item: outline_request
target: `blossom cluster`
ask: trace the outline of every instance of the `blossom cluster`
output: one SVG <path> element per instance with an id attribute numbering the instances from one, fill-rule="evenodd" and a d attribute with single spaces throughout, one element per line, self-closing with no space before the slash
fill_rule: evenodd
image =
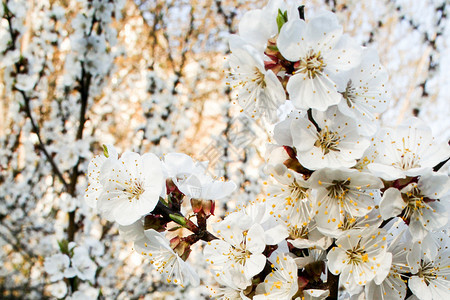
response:
<path id="1" fill-rule="evenodd" d="M 421 299 L 437 299 L 450 294 L 448 272 L 450 266 L 449 237 L 447 232 L 450 183 L 448 175 L 439 171 L 450 156 L 450 146 L 434 142 L 430 129 L 418 119 L 410 119 L 395 128 L 380 128 L 376 117 L 390 105 L 387 86 L 388 75 L 380 63 L 375 49 L 360 47 L 348 36 L 344 34 L 336 16 L 330 12 L 318 14 L 305 22 L 303 6 L 293 6 L 282 1 L 270 1 L 264 9 L 250 11 L 244 15 L 239 26 L 239 34 L 230 37 L 230 50 L 228 83 L 234 91 L 244 113 L 273 125 L 273 139 L 276 143 L 267 145 L 265 169 L 271 180 L 264 182 L 264 196 L 240 207 L 208 227 L 206 222 L 214 213 L 215 201 L 229 196 L 236 186 L 231 182 L 215 181 L 205 173 L 207 162 L 195 162 L 188 156 L 176 153 L 167 154 L 161 159 L 150 153 L 142 155 L 126 151 L 119 157 L 112 146 L 105 146 L 104 154 L 92 159 L 89 169 L 89 185 L 85 197 L 106 219 L 117 222 L 125 239 L 133 241 L 135 250 L 145 257 L 164 275 L 169 283 L 199 285 L 199 277 L 187 261 L 193 244 L 201 240 L 206 242 L 203 255 L 219 288 L 212 287 L 214 296 L 223 299 L 314 299 L 337 298 L 339 292 L 352 296 L 365 293 L 366 299 L 404 299 L 409 292 Z"/>
<path id="2" fill-rule="evenodd" d="M 165 276 L 167 281 L 182 285 L 189 283 L 196 285 L 200 284 L 198 276 L 185 261 L 190 253 L 190 246 L 200 239 L 210 240 L 212 236 L 206 231 L 206 221 L 214 212 L 214 200 L 219 200 L 231 194 L 236 188 L 234 183 L 213 179 L 207 172 L 207 162 L 195 163 L 190 156 L 179 153 L 167 153 L 162 160 L 152 153 L 147 153 L 143 155 L 133 152 L 125 152 L 119 158 L 114 146 L 104 146 L 104 154 L 94 157 L 89 166 L 89 183 L 85 195 L 88 205 L 100 212 L 103 217 L 119 224 L 119 232 L 127 240 L 133 241 L 135 250 L 149 258 L 150 262 Z M 176 230 L 172 222 L 191 230 L 193 235 L 182 237 L 176 236 L 169 240 L 161 232 L 168 230 Z M 197 226 L 188 218 L 184 217 L 183 201 L 185 196 L 191 198 L 192 212 L 197 218 Z"/>
<path id="3" fill-rule="evenodd" d="M 71 278 L 76 277 L 85 282 L 77 292 L 73 293 L 70 299 L 75 299 L 92 298 L 96 297 L 99 293 L 98 289 L 91 287 L 89 283 L 94 283 L 94 279 L 98 268 L 105 266 L 105 261 L 101 260 L 104 253 L 104 245 L 98 241 L 92 239 L 86 241 L 84 246 L 78 246 L 73 242 L 65 244 L 60 242 L 60 248 L 61 252 L 48 257 L 44 260 L 44 269 L 50 276 L 50 281 L 54 282 L 51 287 L 51 291 L 52 295 L 58 298 L 62 298 L 66 296 L 68 292 L 67 286 L 63 281 L 64 278 Z"/>

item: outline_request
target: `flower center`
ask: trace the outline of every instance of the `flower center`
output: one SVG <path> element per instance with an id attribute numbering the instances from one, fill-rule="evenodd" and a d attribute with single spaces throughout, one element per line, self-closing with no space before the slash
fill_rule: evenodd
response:
<path id="1" fill-rule="evenodd" d="M 270 292 L 271 291 L 275 288 L 277 289 L 281 289 L 283 285 L 282 281 L 275 281 L 270 288 Z"/>
<path id="2" fill-rule="evenodd" d="M 307 198 L 307 188 L 300 186 L 297 181 L 295 181 L 288 186 L 289 190 L 289 197 L 286 198 L 286 205 L 293 206 L 298 200 Z"/>
<path id="3" fill-rule="evenodd" d="M 400 161 L 395 164 L 404 170 L 408 170 L 413 168 L 420 167 L 420 166 L 417 161 L 415 154 L 411 152 L 408 150 L 404 150 L 400 157 Z"/>
<path id="4" fill-rule="evenodd" d="M 296 225 L 294 226 L 290 226 L 289 229 L 289 238 L 294 240 L 297 239 L 307 239 L 308 237 L 308 230 L 307 226 L 303 226 L 299 227 Z"/>
<path id="5" fill-rule="evenodd" d="M 132 202 L 134 199 L 139 200 L 139 198 L 144 192 L 143 182 L 139 180 L 136 179 L 135 181 L 127 182 L 125 182 L 126 188 L 123 189 L 123 191 L 127 196 L 130 202 Z"/>
<path id="6" fill-rule="evenodd" d="M 352 86 L 352 80 L 350 79 L 347 84 L 345 91 L 341 93 L 347 104 L 349 108 L 353 107 L 353 103 L 356 98 L 355 93 L 356 93 L 356 89 Z"/>
<path id="7" fill-rule="evenodd" d="M 242 265 L 244 265 L 246 261 L 246 259 L 250 258 L 251 253 L 246 248 L 246 247 L 245 243 L 241 243 L 239 246 L 235 247 L 234 246 L 232 251 L 230 251 L 230 258 L 236 262 Z"/>
<path id="8" fill-rule="evenodd" d="M 255 67 L 254 72 L 254 77 L 251 79 L 256 85 L 262 87 L 260 88 L 264 88 L 266 87 L 265 76 L 259 69 Z"/>
<path id="9" fill-rule="evenodd" d="M 328 186 L 327 188 L 329 197 L 341 200 L 345 198 L 345 196 L 349 190 L 350 178 L 345 179 L 347 180 L 333 180 L 332 185 Z"/>
<path id="10" fill-rule="evenodd" d="M 341 151 L 336 147 L 339 145 L 340 139 L 338 132 L 330 132 L 327 126 L 325 128 L 320 131 L 317 135 L 317 139 L 315 143 L 315 147 L 320 147 L 325 155 L 329 153 L 331 151 Z"/>
<path id="11" fill-rule="evenodd" d="M 410 219 L 414 213 L 423 214 L 419 211 L 428 207 L 427 202 L 435 201 L 434 199 L 430 199 L 421 195 L 420 190 L 415 183 L 413 189 L 405 194 L 402 194 L 402 197 L 406 204 L 406 208 L 403 211 L 401 215 L 402 219 L 407 223 L 409 223 Z"/>
<path id="12" fill-rule="evenodd" d="M 355 227 L 357 223 L 356 224 L 356 219 L 347 214 L 345 214 L 344 220 L 338 224 L 338 228 L 343 231 L 346 231 L 351 229 Z"/>
<path id="13" fill-rule="evenodd" d="M 312 50 L 310 50 L 306 56 L 300 59 L 298 63 L 298 67 L 296 69 L 295 73 L 302 73 L 307 74 L 310 79 L 314 79 L 317 75 L 321 75 L 323 70 L 326 65 L 324 62 L 320 52 L 317 53 Z"/>
<path id="14" fill-rule="evenodd" d="M 431 282 L 432 281 L 430 280 L 437 279 L 438 275 L 437 277 L 436 272 L 438 268 L 434 267 L 432 263 L 430 262 L 425 263 L 422 259 L 421 263 L 422 267 L 419 269 L 418 276 L 422 278 L 428 286 Z"/>
<path id="15" fill-rule="evenodd" d="M 402 141 L 403 145 L 402 149 L 397 149 L 397 151 L 401 152 L 400 157 L 400 159 L 396 162 L 392 164 L 396 166 L 404 170 L 408 170 L 413 168 L 420 167 L 419 161 L 420 159 L 416 154 L 409 149 L 406 144 L 405 138 L 403 138 Z"/>
<path id="16" fill-rule="evenodd" d="M 350 264 L 357 265 L 364 263 L 369 261 L 368 255 L 358 244 L 357 246 L 351 249 L 352 250 L 347 250 L 346 253 L 348 257 L 349 261 Z"/>

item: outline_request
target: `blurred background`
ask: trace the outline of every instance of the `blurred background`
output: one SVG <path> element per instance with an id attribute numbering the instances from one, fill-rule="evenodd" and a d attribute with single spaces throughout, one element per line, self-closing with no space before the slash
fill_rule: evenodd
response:
<path id="1" fill-rule="evenodd" d="M 0 299 L 208 299 L 210 292 L 205 284 L 197 288 L 183 288 L 165 284 L 158 273 L 132 249 L 132 245 L 120 239 L 117 226 L 100 218 L 83 200 L 88 163 L 93 156 L 102 153 L 102 144 L 114 144 L 120 151 L 153 152 L 160 156 L 169 152 L 184 152 L 200 160 L 209 160 L 211 175 L 235 181 L 239 187 L 231 200 L 218 204 L 217 215 L 259 197 L 263 180 L 264 145 L 270 137 L 262 124 L 239 115 L 240 108 L 225 85 L 227 44 L 227 36 L 237 32 L 239 20 L 246 11 L 264 6 L 266 1 L 210 0 L 87 1 L 83 0 L 2 0 L 0 38 Z M 433 128 L 434 137 L 442 141 L 450 140 L 450 126 L 450 3 L 446 0 L 357 1 L 353 0 L 317 1 L 306 1 L 306 19 L 323 10 L 334 10 L 344 28 L 359 44 L 377 49 L 382 63 L 390 74 L 391 106 L 380 118 L 383 126 L 393 126 L 412 116 L 418 116 Z M 78 247 L 85 249 L 89 255 L 91 276 L 56 280 L 48 274 L 44 262 L 47 257 Z M 208 281 L 199 247 L 189 259 L 200 271 L 201 279 Z"/>

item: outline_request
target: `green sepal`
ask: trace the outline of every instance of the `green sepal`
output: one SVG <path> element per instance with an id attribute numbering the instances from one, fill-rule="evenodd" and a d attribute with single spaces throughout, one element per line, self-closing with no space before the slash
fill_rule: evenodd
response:
<path id="1" fill-rule="evenodd" d="M 279 33 L 283 25 L 288 21 L 287 12 L 287 11 L 282 12 L 281 9 L 278 9 L 278 14 L 276 18 L 276 20 L 278 28 L 278 33 Z"/>
<path id="2" fill-rule="evenodd" d="M 172 228 L 171 228 L 166 231 L 170 231 L 169 232 L 175 231 L 179 229 L 183 228 L 183 226 L 177 226 Z"/>
<path id="3" fill-rule="evenodd" d="M 160 202 L 165 206 L 167 207 L 169 203 L 170 202 L 166 201 L 167 200 L 161 197 L 159 198 L 159 202 Z M 171 196 L 168 196 L 168 200 L 170 197 Z"/>
<path id="4" fill-rule="evenodd" d="M 103 148 L 103 153 L 106 158 L 109 158 L 109 154 L 108 151 L 107 146 L 103 144 L 102 146 Z"/>
<path id="5" fill-rule="evenodd" d="M 68 241 L 64 239 L 65 240 L 62 240 L 58 241 L 58 245 L 60 249 L 61 253 L 65 254 L 70 255 L 69 251 L 69 247 L 68 246 L 69 242 Z"/>
<path id="6" fill-rule="evenodd" d="M 186 221 L 185 217 L 175 214 L 169 214 L 169 216 L 173 221 L 182 226 L 185 226 L 187 222 Z"/>

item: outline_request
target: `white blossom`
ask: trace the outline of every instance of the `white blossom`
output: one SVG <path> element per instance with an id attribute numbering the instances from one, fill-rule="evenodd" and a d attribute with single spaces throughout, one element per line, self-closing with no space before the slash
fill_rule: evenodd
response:
<path id="1" fill-rule="evenodd" d="M 245 294 L 246 288 L 251 285 L 251 280 L 246 278 L 240 274 L 238 270 L 234 269 L 230 269 L 228 270 L 224 270 L 222 273 L 223 276 L 215 276 L 214 279 L 222 286 L 220 287 L 211 288 L 213 296 L 223 300 L 250 300 Z"/>
<path id="2" fill-rule="evenodd" d="M 283 86 L 272 70 L 265 70 L 263 57 L 254 49 L 251 46 L 247 45 L 236 36 L 230 42 L 231 53 L 229 57 L 229 64 L 231 68 L 230 74 L 228 77 L 228 83 L 233 89 L 237 90 L 237 98 L 244 112 L 253 118 L 258 117 L 263 117 L 268 119 L 273 124 L 277 119 L 277 109 L 286 101 L 286 95 Z"/>
<path id="3" fill-rule="evenodd" d="M 369 145 L 369 141 L 365 138 L 359 135 L 355 124 L 352 120 L 344 116 L 334 107 L 325 112 L 319 112 L 313 115 L 314 119 L 319 127 L 319 132 L 312 122 L 303 118 L 292 120 L 291 125 L 291 132 L 294 146 L 297 152 L 297 157 L 301 165 L 311 170 L 314 170 L 326 167 L 334 168 L 345 167 L 351 167 L 356 164 L 356 159 L 360 158 Z"/>
<path id="4" fill-rule="evenodd" d="M 118 155 L 116 149 L 111 145 L 107 145 L 105 149 L 107 156 L 105 154 L 101 154 L 94 157 L 90 162 L 88 168 L 88 185 L 85 192 L 84 197 L 85 200 L 88 205 L 93 208 L 97 208 L 97 204 L 99 197 L 103 191 L 103 186 L 101 182 L 101 175 L 105 176 L 107 172 L 106 169 L 102 174 L 101 170 L 104 163 L 108 160 L 118 160 Z"/>
<path id="5" fill-rule="evenodd" d="M 149 259 L 151 264 L 165 277 L 168 283 L 172 282 L 179 285 L 184 286 L 189 283 L 195 286 L 199 286 L 199 277 L 189 264 L 182 259 L 170 246 L 169 241 L 160 233 L 152 229 L 145 230 L 145 238 L 139 240 L 134 243 L 136 251 L 141 254 L 144 258 Z"/>
<path id="6" fill-rule="evenodd" d="M 324 168 L 313 173 L 309 180 L 310 186 L 316 191 L 314 208 L 316 211 L 316 218 L 319 228 L 343 228 L 348 219 L 355 221 L 357 217 L 361 217 L 367 215 L 375 206 L 374 198 L 377 190 L 383 187 L 381 180 L 369 174 L 350 169 L 336 169 Z"/>
<path id="7" fill-rule="evenodd" d="M 419 244 L 414 244 L 411 253 L 407 256 L 407 260 L 411 269 L 412 276 L 409 278 L 408 285 L 415 296 L 422 300 L 445 299 L 450 294 L 450 281 L 449 277 L 450 271 L 450 249 L 444 245 L 448 241 L 445 241 L 435 257 L 431 259 L 424 253 L 421 250 Z"/>
<path id="8" fill-rule="evenodd" d="M 300 249 L 307 248 L 316 248 L 326 250 L 332 243 L 332 239 L 324 235 L 320 232 L 315 220 L 313 206 L 312 202 L 307 200 L 301 200 L 299 205 L 297 207 L 298 211 L 294 211 L 285 221 L 289 234 L 287 241 L 295 247 Z"/>
<path id="9" fill-rule="evenodd" d="M 343 99 L 339 102 L 338 107 L 341 112 L 349 117 L 356 119 L 358 126 L 358 130 L 362 135 L 371 136 L 377 131 L 379 124 L 377 123 L 378 119 L 376 114 L 381 113 L 387 109 L 389 102 L 387 90 L 385 85 L 388 79 L 388 75 L 384 68 L 380 65 L 377 53 L 374 48 L 365 48 L 361 60 L 361 64 L 345 74 L 341 74 L 345 85 L 338 90 L 342 95 Z"/>
<path id="10" fill-rule="evenodd" d="M 358 65 L 360 61 L 361 50 L 353 44 L 349 37 L 342 35 L 342 28 L 338 23 L 337 17 L 331 11 L 311 18 L 308 22 L 301 20 L 290 20 L 282 27 L 277 40 L 277 46 L 283 57 L 294 63 L 294 71 L 293 76 L 289 78 L 286 88 L 290 98 L 296 108 L 301 109 L 313 108 L 322 111 L 326 110 L 329 106 L 338 104 L 342 98 L 335 79 L 341 71 L 346 71 Z"/>
<path id="11" fill-rule="evenodd" d="M 268 299 L 291 300 L 294 295 L 298 292 L 298 278 L 297 273 L 298 269 L 296 264 L 293 258 L 289 256 L 285 255 L 277 256 L 272 265 L 272 272 L 267 275 L 263 282 L 261 284 L 265 293 L 261 295 L 257 295 L 252 299 Z"/>
<path id="12" fill-rule="evenodd" d="M 258 224 L 253 224 L 249 229 L 244 231 L 235 225 L 230 225 L 217 231 L 223 239 L 210 241 L 205 247 L 204 253 L 206 260 L 216 272 L 217 276 L 224 276 L 223 270 L 235 269 L 247 279 L 251 278 L 262 271 L 266 263 L 266 258 L 263 253 L 266 246 L 264 235 L 264 229 Z"/>
<path id="13" fill-rule="evenodd" d="M 50 291 L 51 294 L 55 297 L 59 299 L 65 297 L 68 291 L 67 284 L 63 281 L 59 281 L 57 282 L 52 284 L 48 287 Z"/>
<path id="14" fill-rule="evenodd" d="M 83 246 L 79 246 L 74 249 L 74 254 L 71 260 L 76 276 L 82 280 L 87 280 L 94 283 L 95 274 L 97 270 L 97 266 L 95 262 L 90 258 L 89 253 L 86 248 L 82 247 Z"/>
<path id="15" fill-rule="evenodd" d="M 165 187 L 163 174 L 160 160 L 154 154 L 148 153 L 141 156 L 139 154 L 131 152 L 124 152 L 118 161 L 110 160 L 103 164 L 103 168 L 109 171 L 102 177 L 103 191 L 98 200 L 98 208 L 104 217 L 117 222 L 121 225 L 129 225 L 133 223 L 142 216 L 152 211 L 158 203 L 160 194 Z"/>
<path id="16" fill-rule="evenodd" d="M 439 173 L 427 172 L 419 178 L 418 182 L 411 183 L 399 191 L 398 189 L 392 188 L 386 190 L 380 203 L 380 208 L 383 219 L 387 219 L 396 216 L 400 216 L 408 225 L 412 238 L 413 242 L 422 241 L 429 231 L 437 230 L 443 228 L 448 222 L 448 217 L 449 197 L 448 192 L 450 188 L 450 181 L 447 175 Z"/>
<path id="17" fill-rule="evenodd" d="M 283 164 L 280 164 L 275 167 L 270 169 L 272 177 L 276 179 L 277 183 L 268 185 L 267 190 L 267 204 L 271 209 L 271 214 L 278 218 L 284 219 L 289 216 L 297 213 L 302 205 L 302 201 L 307 201 L 309 196 L 309 183 L 303 179 L 302 175 L 286 168 Z"/>
<path id="18" fill-rule="evenodd" d="M 385 129 L 381 131 L 375 143 L 377 147 L 377 155 L 372 163 L 368 165 L 368 169 L 375 175 L 387 180 L 394 180 L 400 178 L 411 177 L 419 175 L 426 169 L 430 169 L 450 157 L 450 146 L 446 143 L 435 143 L 430 128 L 417 118 L 411 118 L 404 122 L 395 129 Z"/>
<path id="19" fill-rule="evenodd" d="M 376 278 L 365 286 L 365 295 L 368 300 L 379 300 L 396 299 L 400 300 L 405 299 L 407 289 L 405 281 L 407 274 L 410 270 L 406 258 L 411 250 L 406 241 L 403 241 L 403 231 L 395 232 L 394 238 L 390 243 L 387 251 L 392 253 L 392 264 L 388 274 L 385 279 L 380 281 Z"/>
<path id="20" fill-rule="evenodd" d="M 374 228 L 370 228 L 365 230 L 350 230 L 345 234 L 336 240 L 336 244 L 327 255 L 329 271 L 336 275 L 340 274 L 340 281 L 350 294 L 354 294 L 362 286 L 366 285 L 380 273 L 386 277 L 391 267 L 392 254 L 387 252 L 386 233 L 383 229 Z"/>
<path id="21" fill-rule="evenodd" d="M 62 279 L 66 277 L 74 277 L 73 269 L 70 268 L 70 258 L 66 254 L 58 253 L 46 258 L 44 262 L 44 268 L 46 272 L 50 275 L 50 281 L 57 281 Z"/>
<path id="22" fill-rule="evenodd" d="M 278 32 L 278 27 L 276 19 L 279 10 L 282 12 L 287 12 L 288 20 L 292 20 L 299 19 L 299 15 L 297 9 L 300 4 L 300 1 L 269 0 L 266 6 L 261 9 L 253 9 L 245 13 L 242 17 L 239 23 L 239 36 L 254 47 L 259 51 L 264 51 L 267 45 L 268 39 L 275 37 Z"/>
<path id="23" fill-rule="evenodd" d="M 209 200 L 218 200 L 229 196 L 236 188 L 236 184 L 232 181 L 228 181 L 214 180 L 206 171 L 208 167 L 208 162 L 194 162 L 190 156 L 180 153 L 169 153 L 164 156 L 164 162 L 163 166 L 165 174 L 165 177 L 170 178 L 180 191 L 185 195 L 191 198 Z"/>

